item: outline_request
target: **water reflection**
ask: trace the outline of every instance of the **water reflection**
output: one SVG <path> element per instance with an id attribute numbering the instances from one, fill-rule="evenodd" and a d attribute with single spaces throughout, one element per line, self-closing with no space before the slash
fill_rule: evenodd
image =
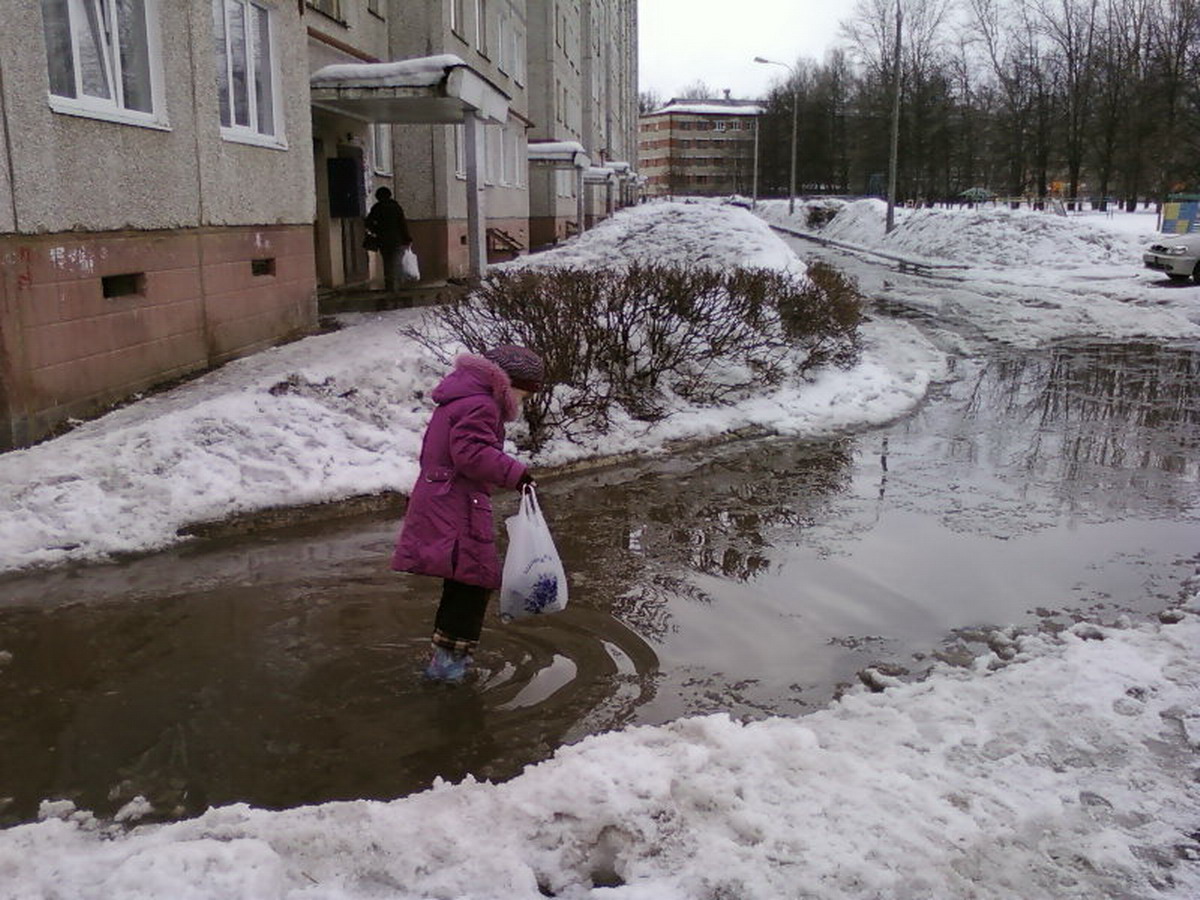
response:
<path id="1" fill-rule="evenodd" d="M 567 513 L 568 528 L 558 527 L 560 550 L 586 591 L 593 584 L 600 586 L 608 608 L 645 638 L 661 643 L 673 629 L 671 601 L 682 600 L 702 605 L 713 602 L 708 587 L 695 582 L 694 573 L 748 583 L 770 569 L 775 548 L 797 539 L 798 533 L 829 517 L 830 502 L 850 484 L 854 444 L 849 438 L 811 444 L 779 439 L 710 449 L 694 457 L 644 464 L 631 480 L 629 469 L 576 478 L 570 486 L 570 504 L 580 514 Z M 552 499 L 546 508 L 560 516 Z"/>
<path id="2" fill-rule="evenodd" d="M 924 447 L 965 472 L 987 467 L 1001 480 L 1017 486 L 1023 495 L 1039 506 L 1048 505 L 1075 518 L 1098 520 L 1123 512 L 1173 516 L 1192 507 L 1200 466 L 1200 355 L 1191 349 L 1140 345 L 1062 346 L 1040 354 L 1010 352 L 969 367 L 975 369 L 950 389 L 958 416 L 933 429 L 941 432 L 942 446 L 926 443 Z M 930 434 L 930 418 L 920 414 L 905 425 L 906 434 Z"/>

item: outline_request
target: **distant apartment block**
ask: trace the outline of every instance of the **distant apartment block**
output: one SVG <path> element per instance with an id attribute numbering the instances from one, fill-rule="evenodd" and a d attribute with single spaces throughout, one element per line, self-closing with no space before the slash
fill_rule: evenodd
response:
<path id="1" fill-rule="evenodd" d="M 379 285 L 379 257 L 364 250 L 362 219 L 378 187 L 389 186 L 405 208 L 426 280 L 481 274 L 488 264 L 564 239 L 634 198 L 637 146 L 636 0 L 10 0 L 0 34 L 0 449 L 25 445 L 146 389 L 315 329 L 318 293 Z M 579 151 L 549 156 L 529 148 L 566 142 Z"/>
<path id="2" fill-rule="evenodd" d="M 663 107 L 640 116 L 638 168 L 644 183 L 643 194 L 652 197 L 683 195 L 717 196 L 735 194 L 749 195 L 753 191 L 758 118 L 763 110 L 757 101 L 726 99 L 673 99 Z"/>
<path id="3" fill-rule="evenodd" d="M 632 179 L 636 165 L 638 117 L 637 108 L 637 0 L 558 0 L 533 4 L 529 22 L 530 45 L 540 51 L 530 56 L 530 143 L 577 143 L 587 159 L 571 164 L 533 167 L 529 193 L 531 241 L 538 248 L 569 237 L 587 224 L 612 212 L 613 205 L 632 201 Z"/>

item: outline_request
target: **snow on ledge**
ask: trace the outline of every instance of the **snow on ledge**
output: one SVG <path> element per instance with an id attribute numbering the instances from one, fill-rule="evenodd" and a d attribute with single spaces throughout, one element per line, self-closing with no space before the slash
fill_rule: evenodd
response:
<path id="1" fill-rule="evenodd" d="M 449 69 L 467 65 L 460 57 L 449 53 L 427 57 L 410 59 L 392 62 L 333 64 L 325 66 L 313 73 L 310 78 L 310 87 L 357 86 L 430 87 L 439 84 L 445 77 Z"/>
<path id="2" fill-rule="evenodd" d="M 564 157 L 571 157 L 575 154 L 586 154 L 585 150 L 581 143 L 573 141 L 548 141 L 528 144 L 528 158 L 533 159 L 556 159 Z"/>

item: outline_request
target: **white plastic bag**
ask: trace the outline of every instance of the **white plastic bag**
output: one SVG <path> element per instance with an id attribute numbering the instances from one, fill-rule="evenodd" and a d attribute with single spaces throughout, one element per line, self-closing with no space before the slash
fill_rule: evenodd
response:
<path id="1" fill-rule="evenodd" d="M 420 281 L 420 276 L 419 265 L 417 257 L 410 245 L 403 252 L 401 259 L 401 275 L 403 280 L 408 281 Z"/>
<path id="2" fill-rule="evenodd" d="M 509 540 L 504 563 L 500 596 L 500 612 L 503 620 L 562 611 L 567 606 L 568 592 L 565 572 L 532 487 L 527 487 L 523 492 L 518 513 L 505 521 Z"/>

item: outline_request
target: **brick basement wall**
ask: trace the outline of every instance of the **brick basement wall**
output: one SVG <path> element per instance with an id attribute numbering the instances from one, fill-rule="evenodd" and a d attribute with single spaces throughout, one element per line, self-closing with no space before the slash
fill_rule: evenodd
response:
<path id="1" fill-rule="evenodd" d="M 69 418 L 92 416 L 138 392 L 309 332 L 316 326 L 315 275 L 311 225 L 283 225 L 151 232 L 80 233 L 0 236 L 0 449 L 25 446 L 51 434 Z"/>

